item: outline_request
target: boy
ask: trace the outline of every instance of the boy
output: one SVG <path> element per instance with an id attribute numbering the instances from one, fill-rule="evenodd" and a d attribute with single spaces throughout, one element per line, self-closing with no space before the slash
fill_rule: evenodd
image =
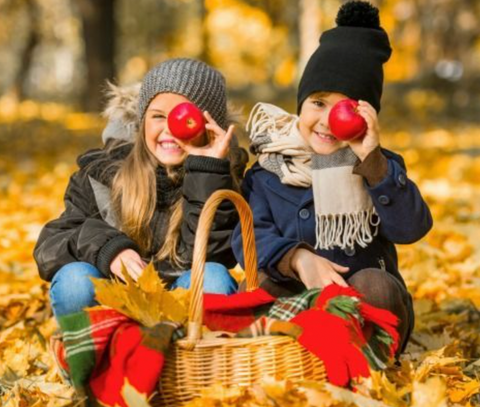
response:
<path id="1" fill-rule="evenodd" d="M 351 1 L 341 6 L 336 21 L 338 26 L 322 34 L 319 46 L 310 58 L 300 81 L 297 98 L 297 117 L 271 105 L 259 104 L 252 112 L 249 124 L 252 151 L 258 154 L 258 161 L 246 175 L 242 189 L 253 211 L 261 286 L 276 296 L 293 295 L 310 288 L 321 288 L 333 283 L 354 286 L 371 305 L 390 310 L 399 318 L 400 352 L 404 349 L 413 326 L 413 309 L 411 297 L 399 272 L 395 244 L 413 243 L 423 237 L 433 227 L 431 214 L 415 184 L 407 178 L 404 161 L 399 155 L 381 148 L 377 115 L 379 111 L 383 84 L 383 64 L 390 58 L 391 50 L 387 34 L 380 26 L 378 10 L 367 2 Z M 358 112 L 366 121 L 368 128 L 364 137 L 346 142 L 335 139 L 329 128 L 328 115 L 335 103 L 346 98 L 359 100 Z M 233 234 L 233 247 L 237 260 L 243 265 L 242 245 L 239 226 Z"/>

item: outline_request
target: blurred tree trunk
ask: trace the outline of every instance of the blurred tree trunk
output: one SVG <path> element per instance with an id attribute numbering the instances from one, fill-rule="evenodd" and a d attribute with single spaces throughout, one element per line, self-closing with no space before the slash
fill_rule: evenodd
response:
<path id="1" fill-rule="evenodd" d="M 319 0 L 300 0 L 299 3 L 300 8 L 299 17 L 299 46 L 300 50 L 298 72 L 301 74 L 308 60 L 317 47 L 319 38 L 321 31 L 321 17 Z"/>
<path id="2" fill-rule="evenodd" d="M 115 22 L 114 15 L 116 0 L 79 0 L 75 3 L 78 5 L 83 25 L 83 35 L 85 43 L 85 54 L 87 70 L 87 82 L 82 99 L 83 108 L 88 111 L 99 111 L 102 106 L 102 91 L 107 80 L 113 80 L 116 74 L 114 61 L 115 53 Z"/>
<path id="3" fill-rule="evenodd" d="M 198 6 L 202 38 L 201 50 L 199 58 L 208 64 L 212 63 L 211 62 L 209 51 L 209 34 L 207 25 L 206 21 L 207 17 L 207 11 L 204 0 L 198 0 Z"/>
<path id="4" fill-rule="evenodd" d="M 420 64 L 419 77 L 431 75 L 435 70 L 437 64 L 443 60 L 448 61 L 457 61 L 461 63 L 467 77 L 474 69 L 475 62 L 472 57 L 472 50 L 480 37 L 480 29 L 478 24 L 479 10 L 474 0 L 445 0 L 441 2 L 429 0 L 414 0 L 415 14 L 420 26 L 420 46 L 418 50 L 418 60 Z"/>
<path id="5" fill-rule="evenodd" d="M 34 0 L 25 0 L 29 22 L 29 31 L 27 35 L 26 45 L 21 54 L 19 60 L 20 58 L 19 68 L 16 74 L 13 84 L 13 92 L 18 101 L 26 98 L 26 80 L 31 68 L 34 51 L 40 41 L 39 7 Z"/>
<path id="6" fill-rule="evenodd" d="M 471 0 L 445 0 L 441 2 L 430 0 L 414 0 L 416 19 L 417 17 L 420 28 L 420 45 L 417 52 L 417 59 L 419 63 L 417 79 L 420 84 L 445 95 L 445 110 L 454 115 L 458 114 L 472 103 L 472 97 L 478 84 L 478 64 L 474 50 L 480 36 L 480 31 L 478 23 L 479 10 L 475 1 Z"/>

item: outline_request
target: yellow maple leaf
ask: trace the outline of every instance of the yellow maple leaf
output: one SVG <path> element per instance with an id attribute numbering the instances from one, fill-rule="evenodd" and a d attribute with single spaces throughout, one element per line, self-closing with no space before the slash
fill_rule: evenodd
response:
<path id="1" fill-rule="evenodd" d="M 167 320 L 184 323 L 187 318 L 189 298 L 189 291 L 184 289 L 167 290 L 165 285 L 161 280 L 151 262 L 143 271 L 137 282 L 132 279 L 123 267 L 122 271 L 126 282 L 122 282 L 117 279 L 108 280 L 91 278 L 95 289 L 95 297 L 100 304 L 113 308 L 146 326 L 150 327 Z"/>
<path id="2" fill-rule="evenodd" d="M 329 392 L 325 388 L 324 383 L 315 382 L 311 381 L 305 381 L 300 384 L 299 390 L 305 395 L 308 407 L 332 407 L 338 405 Z"/>
<path id="3" fill-rule="evenodd" d="M 146 394 L 141 393 L 134 387 L 129 383 L 128 379 L 125 379 L 125 382 L 122 388 L 122 395 L 128 407 L 151 407 L 151 405 L 148 401 Z"/>
<path id="4" fill-rule="evenodd" d="M 140 289 L 148 293 L 154 293 L 158 292 L 162 290 L 164 286 L 164 284 L 158 276 L 158 274 L 153 265 L 153 263 L 149 263 L 145 268 L 142 273 L 138 279 L 137 283 Z M 125 268 L 121 271 L 125 274 Z"/>
<path id="5" fill-rule="evenodd" d="M 458 344 L 455 342 L 438 350 L 427 354 L 425 358 L 418 367 L 414 375 L 414 380 L 420 382 L 424 381 L 432 372 L 441 373 L 445 367 L 456 367 L 466 360 L 456 355 L 458 354 Z"/>
<path id="6" fill-rule="evenodd" d="M 447 391 L 450 401 L 454 403 L 461 403 L 466 401 L 472 396 L 476 394 L 480 393 L 480 382 L 475 379 L 467 379 L 467 381 L 461 382 L 456 384 L 453 388 L 449 388 Z"/>
<path id="7" fill-rule="evenodd" d="M 406 404 L 403 398 L 405 391 L 398 388 L 396 383 L 390 381 L 385 372 L 370 370 L 370 378 L 364 378 L 358 379 L 358 383 L 354 387 L 359 395 L 362 395 L 380 400 L 389 406 L 396 407 L 402 407 Z"/>
<path id="8" fill-rule="evenodd" d="M 425 383 L 413 382 L 412 402 L 411 407 L 447 407 L 446 391 L 446 387 L 445 382 L 441 379 L 437 377 L 429 378 Z"/>
<path id="9" fill-rule="evenodd" d="M 334 400 L 338 402 L 348 406 L 352 405 L 360 407 L 388 407 L 385 403 L 364 396 L 360 394 L 355 393 L 346 389 L 335 386 L 330 383 L 325 383 L 324 387 L 330 394 Z"/>

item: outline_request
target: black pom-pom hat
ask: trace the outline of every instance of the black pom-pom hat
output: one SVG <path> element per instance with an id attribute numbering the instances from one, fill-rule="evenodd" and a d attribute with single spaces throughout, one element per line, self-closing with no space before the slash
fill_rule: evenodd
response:
<path id="1" fill-rule="evenodd" d="M 335 21 L 338 26 L 365 27 L 364 28 L 380 29 L 380 22 L 378 9 L 366 1 L 350 1 L 341 6 L 339 10 Z"/>
<path id="2" fill-rule="evenodd" d="M 388 61 L 392 52 L 387 34 L 380 25 L 378 9 L 366 1 L 349 1 L 340 7 L 336 19 L 337 27 L 324 32 L 320 38 L 320 44 L 309 60 L 300 81 L 297 97 L 297 109 L 300 114 L 302 104 L 309 95 L 318 92 L 325 92 L 340 93 L 357 100 L 366 100 L 379 112 L 381 107 L 380 103 L 383 87 L 383 64 Z"/>

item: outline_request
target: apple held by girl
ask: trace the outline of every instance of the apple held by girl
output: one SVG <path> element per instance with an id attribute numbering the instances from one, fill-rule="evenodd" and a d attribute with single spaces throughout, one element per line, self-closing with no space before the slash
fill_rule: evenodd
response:
<path id="1" fill-rule="evenodd" d="M 206 124 L 204 116 L 202 112 L 195 104 L 189 102 L 179 103 L 176 107 L 175 106 L 169 114 L 167 120 L 168 126 L 173 136 L 184 141 L 195 138 L 205 132 L 205 124 Z"/>

